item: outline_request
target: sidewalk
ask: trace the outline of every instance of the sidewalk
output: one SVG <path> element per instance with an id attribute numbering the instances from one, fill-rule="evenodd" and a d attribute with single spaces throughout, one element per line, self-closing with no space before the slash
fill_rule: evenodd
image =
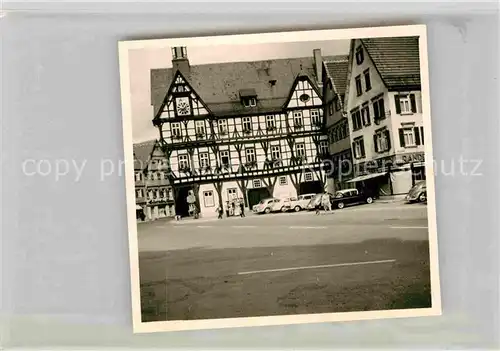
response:
<path id="1" fill-rule="evenodd" d="M 382 203 L 404 203 L 405 201 L 406 194 L 402 195 L 395 195 L 381 196 L 376 200 L 373 202 Z"/>

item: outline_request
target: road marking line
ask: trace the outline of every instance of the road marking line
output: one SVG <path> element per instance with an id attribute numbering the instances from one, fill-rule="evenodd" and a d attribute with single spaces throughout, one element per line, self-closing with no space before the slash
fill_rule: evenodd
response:
<path id="1" fill-rule="evenodd" d="M 291 226 L 288 228 L 293 229 L 325 229 L 329 227 L 324 226 Z"/>
<path id="2" fill-rule="evenodd" d="M 396 229 L 428 229 L 428 227 L 426 226 L 392 226 L 389 228 Z"/>
<path id="3" fill-rule="evenodd" d="M 392 263 L 396 261 L 394 258 L 389 260 L 368 261 L 362 262 L 355 262 L 349 263 L 333 264 L 325 265 L 307 266 L 295 267 L 276 269 L 262 270 L 242 272 L 238 272 L 238 275 L 246 275 L 259 273 L 280 272 L 284 271 L 301 270 L 309 269 L 326 268 L 340 267 L 349 266 L 362 265 L 373 264 L 388 263 Z"/>
<path id="4" fill-rule="evenodd" d="M 256 226 L 252 226 L 248 225 L 248 226 L 243 225 L 241 226 L 231 226 L 234 228 L 256 228 Z"/>
<path id="5" fill-rule="evenodd" d="M 214 226 L 199 226 L 201 225 L 197 226 L 199 228 L 211 228 Z"/>

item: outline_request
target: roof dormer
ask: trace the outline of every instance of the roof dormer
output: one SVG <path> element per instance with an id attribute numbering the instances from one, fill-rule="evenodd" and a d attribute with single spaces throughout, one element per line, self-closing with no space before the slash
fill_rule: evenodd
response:
<path id="1" fill-rule="evenodd" d="M 249 89 L 242 89 L 239 91 L 239 95 L 241 103 L 246 107 L 255 107 L 257 104 L 257 94 L 255 90 L 256 89 L 251 88 Z"/>

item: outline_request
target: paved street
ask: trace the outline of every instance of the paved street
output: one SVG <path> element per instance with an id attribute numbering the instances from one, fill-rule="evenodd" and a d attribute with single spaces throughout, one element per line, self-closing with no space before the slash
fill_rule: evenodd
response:
<path id="1" fill-rule="evenodd" d="M 427 207 L 421 204 L 407 205 L 400 203 L 375 203 L 339 210 L 318 216 L 311 212 L 263 215 L 254 215 L 244 218 L 184 220 L 179 222 L 162 220 L 139 224 L 140 267 L 144 321 L 217 318 L 369 310 L 396 308 L 428 307 L 430 302 L 427 218 Z"/>

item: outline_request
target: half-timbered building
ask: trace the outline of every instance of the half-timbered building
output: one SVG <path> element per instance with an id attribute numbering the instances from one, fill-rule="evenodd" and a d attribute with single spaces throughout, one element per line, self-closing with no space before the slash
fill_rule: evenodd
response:
<path id="1" fill-rule="evenodd" d="M 235 62 L 190 66 L 185 47 L 172 48 L 172 68 L 151 70 L 151 89 L 154 114 L 153 124 L 158 128 L 161 144 L 170 162 L 169 178 L 174 188 L 177 215 L 186 215 L 188 208 L 186 197 L 191 189 L 196 196 L 202 216 L 214 216 L 219 204 L 224 206 L 228 200 L 242 199 L 248 209 L 265 197 L 296 196 L 303 193 L 320 192 L 324 190 L 326 175 L 321 166 L 322 160 L 329 157 L 328 141 L 324 129 L 322 93 L 322 59 L 320 50 L 314 50 L 312 57 L 246 62 Z"/>
<path id="2" fill-rule="evenodd" d="M 350 182 L 357 183 L 376 191 L 381 195 L 404 195 L 416 181 L 425 179 L 424 138 L 420 73 L 419 46 L 418 37 L 393 37 L 385 38 L 356 39 L 351 41 L 348 80 L 345 105 L 348 116 L 355 177 Z"/>

